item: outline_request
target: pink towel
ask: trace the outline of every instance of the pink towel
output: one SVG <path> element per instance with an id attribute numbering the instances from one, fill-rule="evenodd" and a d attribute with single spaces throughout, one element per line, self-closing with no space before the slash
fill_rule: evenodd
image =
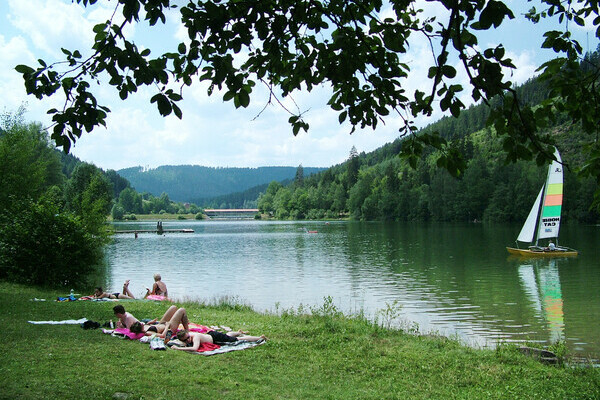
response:
<path id="1" fill-rule="evenodd" d="M 144 333 L 134 333 L 129 330 L 130 329 L 122 328 L 117 328 L 113 330 L 117 333 L 123 334 L 124 335 L 128 338 L 132 340 L 138 340 L 144 336 Z"/>
<path id="2" fill-rule="evenodd" d="M 164 296 L 160 295 L 148 295 L 146 298 L 146 299 L 162 301 L 168 299 Z"/>

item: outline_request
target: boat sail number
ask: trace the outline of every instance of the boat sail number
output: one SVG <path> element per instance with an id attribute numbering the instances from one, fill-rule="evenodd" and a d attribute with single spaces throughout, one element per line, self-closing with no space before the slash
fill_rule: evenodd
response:
<path id="1" fill-rule="evenodd" d="M 551 218 L 543 218 L 542 221 L 544 227 L 552 227 L 557 226 L 560 221 L 560 217 L 555 217 Z"/>

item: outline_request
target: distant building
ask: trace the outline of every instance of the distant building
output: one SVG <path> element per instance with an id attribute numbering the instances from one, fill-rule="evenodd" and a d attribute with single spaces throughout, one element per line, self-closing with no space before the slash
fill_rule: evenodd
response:
<path id="1" fill-rule="evenodd" d="M 224 219 L 252 219 L 259 213 L 259 209 L 205 209 L 204 214 L 211 219 L 215 219 L 219 218 Z"/>

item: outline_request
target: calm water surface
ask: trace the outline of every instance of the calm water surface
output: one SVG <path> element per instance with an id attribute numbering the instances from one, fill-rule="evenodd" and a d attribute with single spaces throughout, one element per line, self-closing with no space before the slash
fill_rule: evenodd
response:
<path id="1" fill-rule="evenodd" d="M 195 298 L 208 301 L 224 296 L 234 297 L 260 311 L 279 311 L 300 306 L 321 306 L 328 295 L 336 306 L 347 313 L 362 311 L 371 316 L 395 302 L 401 307 L 399 325 L 417 327 L 422 332 L 435 332 L 447 335 L 457 335 L 466 343 L 477 346 L 492 346 L 500 341 L 526 341 L 546 344 L 560 339 L 565 340 L 571 352 L 600 357 L 600 226 L 564 226 L 561 232 L 561 243 L 579 249 L 580 256 L 575 258 L 528 260 L 509 257 L 504 246 L 513 244 L 521 226 L 513 225 L 372 223 L 358 222 L 174 221 L 164 221 L 163 228 L 191 228 L 195 233 L 140 234 L 137 239 L 131 234 L 117 234 L 108 250 L 109 288 L 118 292 L 124 279 L 130 279 L 133 293 L 140 296 L 153 283 L 152 274 L 160 272 L 174 299 Z M 156 222 L 114 223 L 117 230 L 156 228 Z"/>

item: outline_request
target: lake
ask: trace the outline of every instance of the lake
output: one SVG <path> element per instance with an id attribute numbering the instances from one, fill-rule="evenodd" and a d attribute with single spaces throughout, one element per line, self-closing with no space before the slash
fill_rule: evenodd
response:
<path id="1" fill-rule="evenodd" d="M 163 221 L 163 229 L 193 229 L 194 233 L 141 234 L 117 233 L 107 250 L 108 289 L 120 292 L 123 280 L 130 279 L 132 292 L 139 297 L 153 284 L 153 273 L 160 273 L 173 299 L 198 299 L 206 302 L 228 296 L 259 311 L 279 312 L 283 310 L 323 306 L 326 297 L 331 297 L 335 306 L 347 314 L 363 312 L 372 318 L 381 310 L 390 309 L 389 318 L 397 311 L 400 315 L 392 323 L 403 328 L 458 337 L 466 344 L 482 347 L 493 346 L 500 342 L 537 342 L 543 345 L 564 339 L 571 352 L 600 358 L 600 227 L 568 225 L 561 227 L 561 244 L 577 248 L 581 254 L 575 258 L 543 259 L 520 259 L 509 256 L 504 247 L 513 245 L 521 226 L 505 224 L 427 224 L 364 222 L 214 221 Z M 157 222 L 125 222 L 114 224 L 116 230 L 155 229 Z M 383 322 L 386 317 L 379 312 L 379 320 Z"/>

